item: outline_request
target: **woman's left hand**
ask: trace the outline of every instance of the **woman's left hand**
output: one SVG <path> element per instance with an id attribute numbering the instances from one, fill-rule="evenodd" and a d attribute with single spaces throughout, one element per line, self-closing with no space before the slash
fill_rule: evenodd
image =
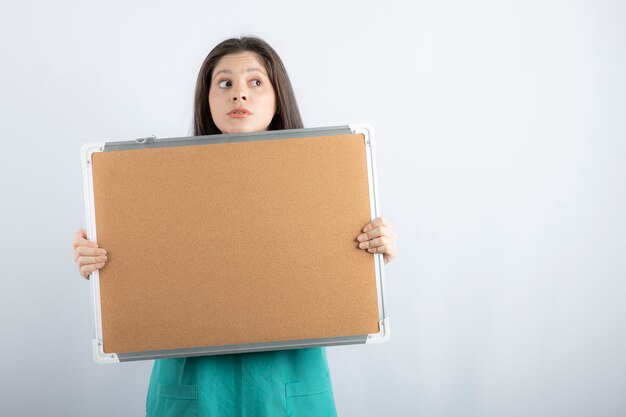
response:
<path id="1" fill-rule="evenodd" d="M 358 235 L 356 239 L 359 243 L 359 248 L 367 251 L 373 254 L 376 253 L 382 253 L 384 256 L 384 260 L 385 264 L 389 262 L 395 258 L 397 253 L 397 244 L 396 235 L 393 231 L 391 224 L 383 217 L 379 217 L 368 224 L 362 229 L 362 234 Z"/>

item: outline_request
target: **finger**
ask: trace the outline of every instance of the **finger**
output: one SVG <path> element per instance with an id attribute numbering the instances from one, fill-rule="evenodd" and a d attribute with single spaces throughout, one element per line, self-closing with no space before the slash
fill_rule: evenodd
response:
<path id="1" fill-rule="evenodd" d="M 83 239 L 86 240 L 87 237 L 86 232 L 84 229 L 80 228 L 81 229 L 78 229 L 74 237 L 73 243 L 75 246 L 77 242 Z"/>
<path id="2" fill-rule="evenodd" d="M 78 246 L 75 250 L 75 259 L 77 259 L 81 256 L 102 256 L 107 254 L 106 250 L 102 248 L 98 248 L 86 246 Z"/>
<path id="3" fill-rule="evenodd" d="M 384 257 L 384 264 L 386 264 L 391 261 L 395 258 L 395 255 L 387 254 L 385 254 Z"/>
<path id="4" fill-rule="evenodd" d="M 386 246 L 377 246 L 379 247 L 368 248 L 367 250 L 368 252 L 373 254 L 378 253 L 386 253 Z"/>
<path id="5" fill-rule="evenodd" d="M 92 264 L 104 263 L 109 259 L 105 256 L 80 256 L 82 257 L 78 257 L 76 261 L 81 267 L 84 266 Z"/>
<path id="6" fill-rule="evenodd" d="M 359 242 L 363 242 L 372 239 L 376 237 L 385 236 L 390 236 L 391 234 L 391 230 L 385 226 L 381 226 L 373 229 L 365 233 L 360 234 L 360 235 L 356 237 Z"/>
<path id="7" fill-rule="evenodd" d="M 377 227 L 382 226 L 389 226 L 389 222 L 385 218 L 381 216 L 381 217 L 375 219 L 370 223 L 365 226 L 362 230 L 363 232 L 367 232 Z"/>
<path id="8" fill-rule="evenodd" d="M 73 242 L 73 248 L 75 249 L 80 246 L 98 247 L 97 243 L 91 241 L 86 238 L 86 232 L 82 229 L 80 229 L 77 233 Z"/>
<path id="9" fill-rule="evenodd" d="M 362 249 L 373 248 L 387 245 L 387 241 L 384 237 L 380 237 L 370 240 L 371 241 L 361 242 L 358 247 Z"/>
<path id="10" fill-rule="evenodd" d="M 386 249 L 384 254 L 384 258 L 385 264 L 386 264 L 396 258 L 397 252 L 397 246 L 394 240 L 393 244 L 389 245 Z"/>
<path id="11" fill-rule="evenodd" d="M 104 263 L 100 263 L 98 264 L 86 265 L 81 267 L 80 269 L 80 273 L 83 278 L 88 278 L 89 275 L 96 270 L 102 268 L 104 265 Z"/>

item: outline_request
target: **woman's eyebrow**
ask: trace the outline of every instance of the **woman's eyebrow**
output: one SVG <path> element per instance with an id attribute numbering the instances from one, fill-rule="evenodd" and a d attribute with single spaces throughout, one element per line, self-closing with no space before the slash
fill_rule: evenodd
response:
<path id="1" fill-rule="evenodd" d="M 247 71 L 245 72 L 253 72 L 255 71 L 260 72 L 266 76 L 265 71 L 261 70 L 263 69 L 257 68 L 249 68 L 245 70 Z"/>
<path id="2" fill-rule="evenodd" d="M 222 73 L 228 74 L 232 74 L 232 71 L 228 70 L 221 70 L 213 74 L 212 78 L 218 77 L 216 76 Z"/>
<path id="3" fill-rule="evenodd" d="M 254 67 L 256 68 L 249 68 L 244 71 L 249 72 L 259 72 L 267 76 L 267 75 L 262 69 L 258 68 Z M 215 73 L 212 78 L 214 78 L 218 75 L 222 73 L 227 74 L 232 74 L 232 71 L 227 69 L 223 69 L 225 70 L 221 70 Z"/>

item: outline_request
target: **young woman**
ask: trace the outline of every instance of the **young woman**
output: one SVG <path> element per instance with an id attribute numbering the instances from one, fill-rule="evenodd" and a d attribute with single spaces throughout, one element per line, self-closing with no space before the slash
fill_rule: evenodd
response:
<path id="1" fill-rule="evenodd" d="M 155 360 L 147 396 L 147 416 L 217 416 L 221 417 L 240 416 L 336 416 L 331 382 L 324 347 L 252 353 Z M 302 128 L 302 122 L 290 82 L 280 58 L 268 44 L 258 38 L 244 37 L 226 40 L 215 47 L 205 59 L 198 76 L 195 95 L 194 135 L 202 135 Z M 368 224 L 355 236 L 360 248 L 371 253 L 382 253 L 386 264 L 396 256 L 396 240 L 391 225 L 382 217 Z M 107 259 L 105 249 L 86 239 L 86 232 L 81 228 L 74 239 L 75 258 L 82 276 L 88 278 L 90 273 L 105 266 Z"/>

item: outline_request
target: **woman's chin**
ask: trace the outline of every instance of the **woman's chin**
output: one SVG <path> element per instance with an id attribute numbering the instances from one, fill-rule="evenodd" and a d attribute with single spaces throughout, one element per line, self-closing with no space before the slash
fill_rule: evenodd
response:
<path id="1" fill-rule="evenodd" d="M 268 126 L 259 126 L 258 124 L 248 123 L 237 123 L 235 124 L 230 124 L 222 129 L 218 126 L 223 134 L 230 134 L 251 133 L 265 131 L 267 130 Z"/>

